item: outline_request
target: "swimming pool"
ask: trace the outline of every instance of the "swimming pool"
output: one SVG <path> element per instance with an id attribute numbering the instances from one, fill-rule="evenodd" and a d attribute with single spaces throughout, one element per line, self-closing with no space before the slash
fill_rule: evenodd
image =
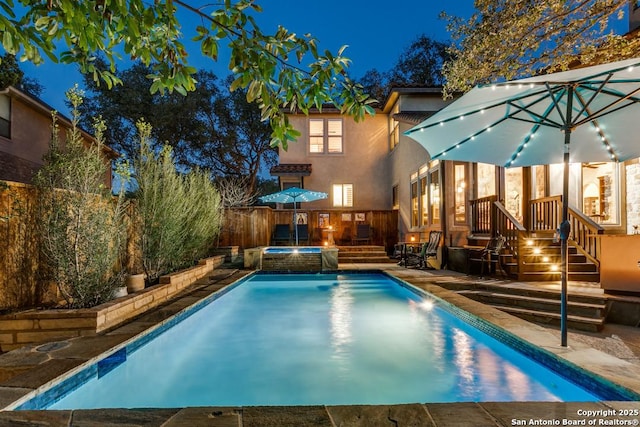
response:
<path id="1" fill-rule="evenodd" d="M 60 387 L 72 392 L 58 400 L 61 390 L 27 403 L 22 408 L 76 409 L 81 408 L 282 405 L 333 404 L 383 404 L 417 402 L 503 401 L 589 401 L 609 399 L 607 395 L 589 393 L 459 319 L 430 297 L 422 297 L 383 274 L 341 274 L 291 275 L 258 274 L 237 285 L 224 296 L 213 301 L 145 344 L 132 343 Z"/>

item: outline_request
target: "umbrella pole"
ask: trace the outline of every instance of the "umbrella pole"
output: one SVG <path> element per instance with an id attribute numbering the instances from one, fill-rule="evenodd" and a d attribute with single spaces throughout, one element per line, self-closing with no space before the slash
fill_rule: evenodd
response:
<path id="1" fill-rule="evenodd" d="M 296 199 L 294 196 L 294 203 L 293 201 L 294 207 L 294 211 L 293 222 L 295 234 L 295 243 L 297 247 L 298 245 L 298 237 L 297 218 L 297 212 Z"/>
<path id="2" fill-rule="evenodd" d="M 561 240 L 561 346 L 567 347 L 567 292 L 568 270 L 568 240 L 570 232 L 570 224 L 568 220 L 569 185 L 570 149 L 570 143 L 572 128 L 573 91 L 573 87 L 569 85 L 567 88 L 567 100 L 566 113 L 564 127 L 564 134 L 563 177 L 562 216 L 562 220 L 559 231 Z"/>
<path id="3" fill-rule="evenodd" d="M 567 291 L 568 269 L 568 240 L 570 229 L 570 224 L 568 220 L 568 193 L 569 171 L 569 145 L 565 142 L 563 181 L 562 212 L 562 220 L 559 231 L 561 242 L 561 314 L 561 346 L 567 347 Z M 567 138 L 571 131 L 567 131 L 565 138 Z"/>

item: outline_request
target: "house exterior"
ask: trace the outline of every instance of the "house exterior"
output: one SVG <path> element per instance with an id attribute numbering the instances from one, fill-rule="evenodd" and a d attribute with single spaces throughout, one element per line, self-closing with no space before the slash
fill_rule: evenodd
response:
<path id="1" fill-rule="evenodd" d="M 517 168 L 505 168 L 487 164 L 451 161 L 433 161 L 424 147 L 403 133 L 449 104 L 442 97 L 441 88 L 399 87 L 392 90 L 387 100 L 374 116 L 358 123 L 334 110 L 313 111 L 310 115 L 291 115 L 290 120 L 301 133 L 300 139 L 280 154 L 280 164 L 272 168 L 272 175 L 278 176 L 282 187 L 296 186 L 329 193 L 329 199 L 314 202 L 312 209 L 329 212 L 336 209 L 363 213 L 371 209 L 397 213 L 394 242 L 426 241 L 431 230 L 443 232 L 442 246 L 447 248 L 447 253 L 441 250 L 438 261 L 456 269 L 455 260 L 448 259 L 458 247 L 483 246 L 495 232 L 507 235 L 509 252 L 514 256 L 512 273 L 524 280 L 537 280 L 547 273 L 546 279 L 556 277 L 558 272 L 524 271 L 523 264 L 533 265 L 531 258 L 524 262 L 524 239 L 536 236 L 550 239 L 557 227 L 553 215 L 537 214 L 547 209 L 556 210 L 560 204 L 562 165 L 548 165 Z M 573 234 L 587 236 L 583 242 L 576 237 L 576 243 L 595 271 L 574 274 L 573 280 L 598 280 L 600 235 L 636 234 L 640 220 L 640 165 L 638 158 L 622 163 L 608 162 L 571 164 L 570 201 L 578 225 Z"/>
<path id="2" fill-rule="evenodd" d="M 51 139 L 51 128 L 52 122 L 51 113 L 54 109 L 39 99 L 11 86 L 0 92 L 0 180 L 31 184 L 34 175 L 43 163 L 43 157 L 48 150 Z M 67 130 L 71 128 L 71 120 L 58 114 L 58 122 L 63 139 Z M 105 146 L 105 163 L 117 157 L 117 153 Z M 88 143 L 96 141 L 89 133 L 82 131 L 82 135 Z M 105 184 L 111 187 L 111 171 L 105 175 Z"/>
<path id="3" fill-rule="evenodd" d="M 560 277 L 556 260 L 538 262 L 539 257 L 527 248 L 532 238 L 551 241 L 559 223 L 557 214 L 561 203 L 563 166 L 559 164 L 509 168 L 480 163 L 432 160 L 424 147 L 403 133 L 446 106 L 448 102 L 443 100 L 441 88 L 399 87 L 392 89 L 388 98 L 375 115 L 358 124 L 334 110 L 313 111 L 309 116 L 291 115 L 291 121 L 302 136 L 286 151 L 280 151 L 280 164 L 272 169 L 272 175 L 278 176 L 282 187 L 295 185 L 329 193 L 327 201 L 314 202 L 314 208 L 329 209 L 343 208 L 357 212 L 369 209 L 389 210 L 397 214 L 396 242 L 426 241 L 431 230 L 442 231 L 443 238 L 440 262 L 454 269 L 459 267 L 454 260 L 457 249 L 482 246 L 496 233 L 506 236 L 510 273 L 522 280 L 548 280 Z M 569 203 L 571 207 L 572 239 L 582 257 L 568 272 L 572 280 L 599 280 L 601 245 L 608 237 L 639 234 L 640 227 L 640 161 L 635 159 L 621 163 L 609 162 L 574 163 L 570 167 Z M 632 30 L 640 25 L 640 2 L 629 2 L 629 22 Z M 637 259 L 625 266 L 627 275 L 637 282 Z M 623 244 L 640 250 L 640 240 Z"/>
<path id="4" fill-rule="evenodd" d="M 271 174 L 278 177 L 282 189 L 294 186 L 328 193 L 329 197 L 303 206 L 313 210 L 312 215 L 319 214 L 329 215 L 331 225 L 339 237 L 347 230 L 354 230 L 358 223 L 372 224 L 376 228 L 383 228 L 372 223 L 374 212 L 394 218 L 393 235 L 374 235 L 374 244 L 384 244 L 388 249 L 411 232 L 427 231 L 434 224 L 438 224 L 437 216 L 432 222 L 421 220 L 414 224 L 417 214 L 401 201 L 409 200 L 410 184 L 413 172 L 422 178 L 428 173 L 432 174 L 433 185 L 437 186 L 436 177 L 439 173 L 437 165 L 430 169 L 428 163 L 428 154 L 422 146 L 404 135 L 404 131 L 445 106 L 440 88 L 413 88 L 395 88 L 382 108 L 373 116 L 367 116 L 363 122 L 355 122 L 352 118 L 341 115 L 335 108 L 325 108 L 313 111 L 308 115 L 298 114 L 289 116 L 289 120 L 301 134 L 297 141 L 290 144 L 288 150 L 279 150 L 279 164 L 271 168 Z M 319 225 L 315 218 L 308 218 L 314 229 Z"/>

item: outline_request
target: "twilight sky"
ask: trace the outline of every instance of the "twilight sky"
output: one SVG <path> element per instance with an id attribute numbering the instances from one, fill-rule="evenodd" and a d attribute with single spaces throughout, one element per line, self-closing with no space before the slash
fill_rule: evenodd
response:
<path id="1" fill-rule="evenodd" d="M 423 34 L 440 41 L 448 41 L 445 23 L 437 17 L 442 10 L 452 15 L 467 17 L 473 12 L 473 0 L 458 0 L 451 2 L 428 0 L 415 0 L 399 3 L 377 0 L 318 0 L 314 1 L 284 0 L 260 0 L 264 12 L 256 17 L 263 32 L 273 33 L 279 24 L 291 31 L 300 34 L 310 33 L 319 40 L 319 48 L 335 52 L 343 45 L 349 45 L 345 55 L 352 60 L 351 75 L 358 78 L 372 67 L 384 72 L 390 69 L 401 51 L 419 35 Z M 41 98 L 62 113 L 68 113 L 63 101 L 64 92 L 75 84 L 83 82 L 76 67 L 51 63 L 45 56 L 46 63 L 37 67 L 27 62 L 21 65 L 26 74 L 37 79 L 45 88 Z M 198 46 L 193 44 L 188 47 L 192 62 L 197 68 L 209 69 L 222 78 L 227 74 L 227 57 L 222 55 L 217 63 L 200 55 Z M 211 0 L 189 0 L 192 6 L 210 4 Z M 183 32 L 187 35 L 191 34 L 188 25 L 183 25 Z M 186 19 L 192 16 L 185 12 Z M 120 66 L 126 68 L 128 64 L 124 63 Z"/>

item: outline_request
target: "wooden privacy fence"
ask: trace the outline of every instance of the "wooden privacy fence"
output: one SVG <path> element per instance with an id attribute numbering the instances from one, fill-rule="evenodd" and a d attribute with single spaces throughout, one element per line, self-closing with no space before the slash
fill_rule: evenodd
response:
<path id="1" fill-rule="evenodd" d="M 18 307 L 32 306 L 40 304 L 53 296 L 47 294 L 50 289 L 56 289 L 39 278 L 39 254 L 38 239 L 36 233 L 36 194 L 34 186 L 18 183 L 0 182 L 0 311 Z"/>
<path id="2" fill-rule="evenodd" d="M 44 278 L 45 262 L 41 260 L 40 241 L 37 230 L 37 189 L 31 185 L 13 182 L 0 181 L 0 313 L 20 308 L 57 304 L 60 299 L 57 288 L 56 283 Z M 136 231 L 134 227 L 129 226 L 126 262 L 130 264 L 128 271 L 132 271 L 133 266 L 140 264 L 140 250 L 133 244 Z M 131 206 L 128 213 L 131 214 Z"/>
<path id="3" fill-rule="evenodd" d="M 25 184 L 0 181 L 0 313 L 20 308 L 39 306 L 49 303 L 57 303 L 59 299 L 55 283 L 45 280 L 42 274 L 43 264 L 40 260 L 39 240 L 36 229 L 37 209 L 37 196 L 35 187 Z M 334 231 L 334 238 L 337 244 L 350 244 L 350 236 L 355 233 L 357 224 L 365 223 L 371 226 L 371 244 L 384 246 L 389 253 L 398 239 L 397 225 L 398 221 L 397 211 L 373 211 L 319 210 L 301 209 L 297 210 L 308 224 L 310 245 L 322 245 L 328 234 L 322 228 L 331 225 Z M 242 249 L 270 245 L 272 232 L 276 224 L 292 224 L 293 209 L 276 210 L 269 207 L 247 207 L 226 210 L 218 242 L 212 242 L 214 246 L 238 246 Z M 136 229 L 129 220 L 126 264 L 130 272 L 140 263 L 140 249 L 134 245 Z M 133 206 L 129 206 L 129 215 Z"/>
<path id="4" fill-rule="evenodd" d="M 384 246 L 389 252 L 398 240 L 398 218 L 397 211 L 386 210 L 353 211 L 329 209 L 297 209 L 298 217 L 307 222 L 309 233 L 309 244 L 316 245 L 322 245 L 327 237 L 326 228 L 331 225 L 336 244 L 351 244 L 350 237 L 356 233 L 357 224 L 368 224 L 371 228 L 371 245 Z M 226 210 L 224 218 L 224 224 L 220 235 L 219 246 L 238 246 L 243 249 L 253 247 L 270 245 L 272 233 L 276 224 L 289 224 L 293 234 L 293 209 L 273 209 L 269 207 L 261 206 L 257 207 L 235 208 Z"/>

